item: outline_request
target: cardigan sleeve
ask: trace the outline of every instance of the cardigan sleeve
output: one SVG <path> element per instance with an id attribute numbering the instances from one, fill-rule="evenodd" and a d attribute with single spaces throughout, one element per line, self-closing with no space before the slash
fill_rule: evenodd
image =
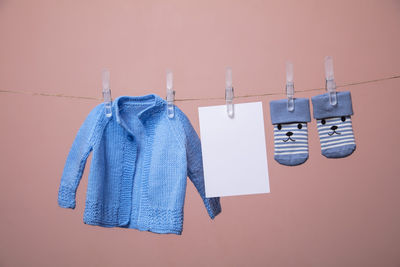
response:
<path id="1" fill-rule="evenodd" d="M 187 168 L 189 178 L 193 183 L 201 197 L 203 201 L 209 215 L 211 219 L 214 219 L 221 211 L 220 197 L 207 198 L 205 195 L 205 187 L 203 166 L 202 157 L 201 143 L 199 137 L 188 119 L 185 115 L 185 120 L 184 125 L 186 137 Z"/>
<path id="2" fill-rule="evenodd" d="M 86 161 L 93 147 L 93 141 L 95 138 L 95 129 L 100 112 L 102 103 L 91 111 L 79 129 L 71 147 L 64 167 L 58 192 L 58 203 L 60 207 L 75 209 L 75 200 L 76 192 L 82 176 L 86 163 Z"/>

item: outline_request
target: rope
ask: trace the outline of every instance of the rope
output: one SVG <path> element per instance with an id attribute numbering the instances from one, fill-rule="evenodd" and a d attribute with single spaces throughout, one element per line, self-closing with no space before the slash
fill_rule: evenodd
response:
<path id="1" fill-rule="evenodd" d="M 103 99 L 94 97 L 77 96 L 61 94 L 57 94 L 38 92 L 27 91 L 17 90 L 1 90 L 0 88 L 0 93 L 21 94 L 36 96 L 53 97 L 67 98 L 74 99 L 83 99 L 88 100 L 103 101 Z M 370 80 L 362 81 L 358 82 L 354 82 L 337 85 L 337 88 L 346 87 L 356 86 L 357 85 L 373 83 L 400 78 L 400 74 L 392 76 Z M 177 102 L 191 101 L 210 100 L 224 100 L 224 97 L 212 97 L 208 98 L 178 98 L 174 100 Z M 260 97 L 278 95 L 285 95 L 284 91 L 279 93 L 252 94 L 235 96 L 234 98 L 243 98 Z M 325 88 L 314 88 L 299 90 L 294 91 L 298 93 L 310 92 L 311 91 L 325 90 Z"/>

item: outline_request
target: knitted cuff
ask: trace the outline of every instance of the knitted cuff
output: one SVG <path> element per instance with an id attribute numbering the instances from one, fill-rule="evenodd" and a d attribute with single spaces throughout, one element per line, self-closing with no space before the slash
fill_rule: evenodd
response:
<path id="1" fill-rule="evenodd" d="M 75 199 L 76 192 L 70 188 L 65 186 L 60 186 L 58 194 L 58 205 L 61 207 L 65 208 L 69 208 L 74 209 L 76 204 Z"/>
<path id="2" fill-rule="evenodd" d="M 313 114 L 315 119 L 320 119 L 334 117 L 349 116 L 353 115 L 351 95 L 349 91 L 335 93 L 337 94 L 337 104 L 334 106 L 330 104 L 329 97 L 329 93 L 324 94 L 315 96 L 312 97 L 313 109 Z"/>
<path id="3" fill-rule="evenodd" d="M 301 122 L 310 122 L 311 120 L 309 102 L 308 98 L 294 98 L 294 110 L 289 112 L 287 107 L 288 99 L 275 100 L 270 102 L 270 112 L 271 120 L 272 124 L 286 123 Z"/>

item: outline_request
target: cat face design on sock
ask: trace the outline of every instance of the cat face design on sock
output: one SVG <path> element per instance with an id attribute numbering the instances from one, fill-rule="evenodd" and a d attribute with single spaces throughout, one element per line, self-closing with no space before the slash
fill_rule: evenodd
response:
<path id="1" fill-rule="evenodd" d="M 295 123 L 279 124 L 274 125 L 274 149 L 275 147 L 274 157 L 278 162 L 285 165 L 292 166 L 298 165 L 304 162 L 308 159 L 308 137 L 307 122 L 293 122 Z"/>
<path id="2" fill-rule="evenodd" d="M 296 139 L 301 140 L 305 133 L 307 138 L 307 123 L 295 122 L 297 123 L 283 124 L 279 124 L 275 125 L 274 134 L 275 138 L 275 142 L 280 141 L 283 143 L 285 143 L 289 144 L 293 142 L 293 143 L 297 141 Z"/>
<path id="3" fill-rule="evenodd" d="M 342 116 L 340 117 L 333 117 L 321 119 L 317 119 L 317 124 L 321 145 L 321 149 L 323 154 L 328 157 L 335 158 L 347 156 L 353 152 L 355 148 L 355 141 L 353 133 L 351 118 L 350 116 Z"/>

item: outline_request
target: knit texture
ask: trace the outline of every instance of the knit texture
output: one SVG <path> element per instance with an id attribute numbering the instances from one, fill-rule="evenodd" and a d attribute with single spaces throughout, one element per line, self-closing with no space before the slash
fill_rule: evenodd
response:
<path id="1" fill-rule="evenodd" d="M 179 108 L 175 106 L 175 115 L 173 119 L 168 118 L 166 110 L 166 101 L 154 94 L 136 97 L 122 96 L 114 100 L 112 106 L 113 113 L 111 117 L 105 117 L 104 104 L 100 104 L 92 110 L 80 128 L 69 152 L 63 172 L 58 193 L 58 203 L 60 207 L 75 209 L 75 195 L 81 179 L 89 154 L 93 151 L 88 182 L 84 215 L 83 220 L 87 224 L 109 227 L 119 227 L 130 228 L 157 233 L 171 233 L 181 235 L 183 228 L 183 211 L 185 198 L 187 177 L 191 180 L 201 197 L 210 218 L 213 219 L 221 212 L 220 197 L 206 198 L 205 193 L 201 146 L 199 137 L 186 116 Z"/>

